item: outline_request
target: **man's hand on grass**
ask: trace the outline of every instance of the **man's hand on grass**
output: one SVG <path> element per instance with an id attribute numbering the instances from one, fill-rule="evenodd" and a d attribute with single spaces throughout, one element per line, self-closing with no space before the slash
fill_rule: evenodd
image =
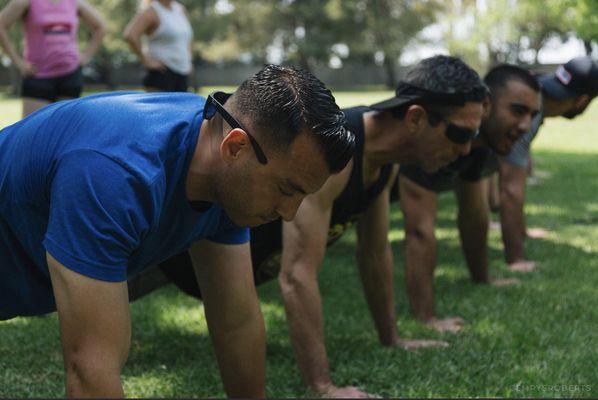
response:
<path id="1" fill-rule="evenodd" d="M 319 392 L 318 395 L 323 398 L 381 398 L 379 396 L 365 392 L 360 390 L 356 387 L 351 386 L 343 387 L 338 387 L 331 385 L 324 390 Z"/>
<path id="2" fill-rule="evenodd" d="M 517 272 L 528 273 L 534 271 L 536 267 L 536 262 L 527 260 L 519 260 L 508 265 L 509 270 L 513 272 Z"/>
<path id="3" fill-rule="evenodd" d="M 445 348 L 449 346 L 449 343 L 445 341 L 433 340 L 406 339 L 397 339 L 396 345 L 400 347 L 405 350 L 413 350 L 425 348 L 437 348 L 441 347 Z"/>
<path id="4" fill-rule="evenodd" d="M 545 239 L 549 237 L 550 233 L 549 231 L 542 228 L 529 228 L 526 233 L 527 237 L 531 238 L 532 239 Z"/>
<path id="5" fill-rule="evenodd" d="M 462 329 L 465 322 L 462 318 L 458 317 L 450 317 L 439 319 L 434 317 L 426 322 L 426 325 L 442 333 L 446 332 L 457 333 Z"/>

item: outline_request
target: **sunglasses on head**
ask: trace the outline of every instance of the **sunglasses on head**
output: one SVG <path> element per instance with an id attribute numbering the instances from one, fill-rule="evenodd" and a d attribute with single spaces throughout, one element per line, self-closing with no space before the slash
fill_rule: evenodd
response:
<path id="1" fill-rule="evenodd" d="M 460 144 L 465 144 L 474 139 L 479 135 L 479 129 L 474 130 L 456 125 L 446 119 L 443 115 L 438 112 L 431 110 L 426 110 L 431 117 L 432 115 L 433 120 L 445 122 L 446 126 L 445 134 L 449 140 L 455 143 Z"/>
<path id="2" fill-rule="evenodd" d="M 243 125 L 230 114 L 226 110 L 223 105 L 230 98 L 232 94 L 217 91 L 210 94 L 207 98 L 204 111 L 204 119 L 209 120 L 218 112 L 221 116 L 228 124 L 233 129 L 242 129 L 248 137 L 253 148 L 258 162 L 265 165 L 268 161 L 261 147 L 256 140 Z"/>

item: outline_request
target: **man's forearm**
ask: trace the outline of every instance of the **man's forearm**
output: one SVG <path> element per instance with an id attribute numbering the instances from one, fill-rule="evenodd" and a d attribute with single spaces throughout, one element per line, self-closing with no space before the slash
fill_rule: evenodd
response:
<path id="1" fill-rule="evenodd" d="M 383 250 L 371 252 L 357 250 L 357 259 L 359 267 L 360 276 L 363 286 L 367 302 L 377 330 L 380 342 L 384 345 L 389 346 L 395 345 L 398 338 L 396 326 L 396 317 L 394 308 L 393 291 L 393 269 L 392 254 L 390 245 L 387 241 Z"/>
<path id="2" fill-rule="evenodd" d="M 405 267 L 405 276 L 411 311 L 414 317 L 425 322 L 435 316 L 434 303 L 433 280 L 433 275 L 436 262 L 436 237 L 408 231 L 406 232 Z"/>
<path id="3" fill-rule="evenodd" d="M 487 213 L 467 214 L 460 212 L 458 222 L 462 247 L 467 265 L 470 271 L 473 282 L 489 283 L 488 269 L 487 240 L 489 217 Z"/>
<path id="4" fill-rule="evenodd" d="M 293 347 L 304 382 L 317 393 L 326 393 L 327 388 L 332 386 L 325 344 L 323 315 L 322 310 L 321 298 L 316 275 L 307 274 L 299 275 L 281 273 L 279 281 L 284 302 L 289 330 Z M 297 270 L 297 268 L 290 268 L 289 270 Z"/>
<path id="5" fill-rule="evenodd" d="M 227 396 L 232 397 L 265 397 L 265 334 L 263 317 L 259 309 L 242 318 L 243 323 L 235 327 L 220 323 L 226 318 L 212 318 L 212 323 L 208 320 L 210 334 L 214 345 L 222 379 Z"/>
<path id="6" fill-rule="evenodd" d="M 525 224 L 524 209 L 524 200 L 523 196 L 518 196 L 507 191 L 501 190 L 501 203 L 500 212 L 502 236 L 503 242 L 505 249 L 505 256 L 507 263 L 512 263 L 524 259 Z"/>

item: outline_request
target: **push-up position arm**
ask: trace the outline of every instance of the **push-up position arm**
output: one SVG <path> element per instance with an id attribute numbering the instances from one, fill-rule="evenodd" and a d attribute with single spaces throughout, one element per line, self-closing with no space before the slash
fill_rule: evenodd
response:
<path id="1" fill-rule="evenodd" d="M 485 195 L 487 191 L 488 179 L 482 179 L 476 182 L 470 182 L 459 178 L 456 189 L 458 204 L 458 224 L 462 248 L 473 282 L 489 283 L 488 270 L 487 238 L 489 222 L 489 208 L 487 199 Z"/>
<path id="2" fill-rule="evenodd" d="M 205 313 L 226 393 L 230 397 L 265 398 L 265 330 L 263 317 L 260 309 L 252 273 L 249 244 L 231 245 L 220 244 L 206 240 L 195 242 L 189 250 L 203 298 Z"/>
<path id="3" fill-rule="evenodd" d="M 393 297 L 393 261 L 392 252 L 388 236 L 390 216 L 389 206 L 390 191 L 396 174 L 394 170 L 387 186 L 359 219 L 357 226 L 357 243 L 356 254 L 360 275 L 368 305 L 378 332 L 380 342 L 384 345 L 391 346 L 398 344 L 398 336 L 396 326 L 396 318 Z"/>
<path id="4" fill-rule="evenodd" d="M 500 167 L 500 212 L 502 235 L 505 251 L 506 262 L 510 264 L 524 260 L 524 244 L 526 233 L 524 209 L 526 178 L 527 173 L 524 168 L 509 164 L 501 160 Z"/>
<path id="5" fill-rule="evenodd" d="M 124 394 L 120 378 L 120 372 L 128 356 L 131 332 L 127 290 L 126 282 L 108 282 L 89 278 L 67 268 L 47 253 L 47 260 L 59 317 L 66 378 L 66 397 L 124 398 Z"/>
<path id="6" fill-rule="evenodd" d="M 333 201 L 343 189 L 346 178 L 346 170 L 339 174 L 331 176 L 321 190 L 305 199 L 301 205 L 294 220 L 283 224 L 283 249 L 279 282 L 284 301 L 292 344 L 304 382 L 317 394 L 325 396 L 361 397 L 366 394 L 353 387 L 341 388 L 335 387 L 331 378 L 325 344 L 324 325 L 321 298 L 318 283 L 318 275 L 325 253 Z"/>
<path id="7" fill-rule="evenodd" d="M 411 311 L 415 318 L 426 321 L 435 317 L 434 303 L 433 280 L 436 259 L 436 251 L 435 222 L 437 206 L 436 194 L 418 185 L 401 174 L 399 178 L 400 192 L 400 203 L 405 222 L 405 276 Z"/>

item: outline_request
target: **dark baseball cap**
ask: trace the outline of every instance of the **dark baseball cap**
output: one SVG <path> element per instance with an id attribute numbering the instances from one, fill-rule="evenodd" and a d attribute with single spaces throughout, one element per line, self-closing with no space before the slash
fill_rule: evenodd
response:
<path id="1" fill-rule="evenodd" d="M 551 97 L 558 99 L 563 99 L 577 97 L 583 95 L 588 95 L 594 98 L 598 93 L 598 64 L 588 56 L 576 57 L 565 64 L 559 66 L 553 74 L 540 75 L 538 79 L 542 86 L 543 90 Z"/>
<path id="2" fill-rule="evenodd" d="M 381 111 L 399 107 L 404 105 L 421 103 L 430 104 L 455 105 L 463 106 L 467 101 L 481 102 L 485 99 L 488 93 L 487 89 L 484 87 L 475 88 L 468 92 L 438 92 L 430 90 L 402 81 L 400 81 L 395 92 L 395 96 L 389 99 L 370 105 L 371 109 Z"/>

